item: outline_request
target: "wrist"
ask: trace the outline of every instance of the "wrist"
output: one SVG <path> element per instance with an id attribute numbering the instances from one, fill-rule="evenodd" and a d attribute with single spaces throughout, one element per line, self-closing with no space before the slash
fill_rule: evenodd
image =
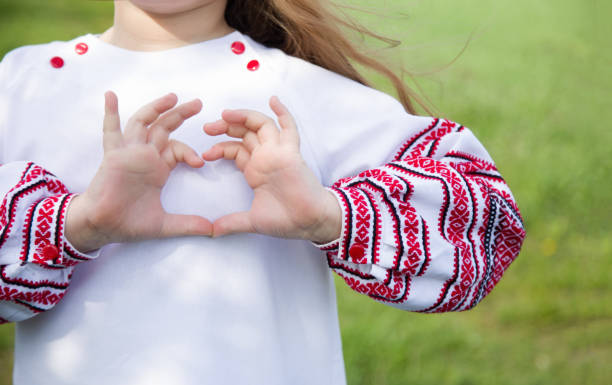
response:
<path id="1" fill-rule="evenodd" d="M 96 230 L 95 226 L 91 223 L 90 218 L 87 200 L 84 195 L 77 195 L 71 200 L 67 209 L 64 235 L 67 240 L 77 251 L 85 253 L 95 250 L 111 242 L 106 239 L 105 235 Z"/>
<path id="2" fill-rule="evenodd" d="M 309 240 L 316 244 L 323 245 L 332 242 L 340 237 L 342 229 L 342 211 L 337 199 L 331 191 L 325 189 L 325 191 L 320 219 L 310 235 Z"/>

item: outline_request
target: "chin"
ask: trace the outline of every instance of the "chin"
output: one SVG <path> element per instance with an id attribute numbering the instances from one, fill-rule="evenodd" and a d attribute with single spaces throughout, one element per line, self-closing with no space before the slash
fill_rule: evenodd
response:
<path id="1" fill-rule="evenodd" d="M 203 6 L 215 4 L 216 3 L 225 5 L 228 0 L 130 0 L 130 2 L 139 8 L 147 12 L 159 14 L 171 14 L 189 11 Z"/>

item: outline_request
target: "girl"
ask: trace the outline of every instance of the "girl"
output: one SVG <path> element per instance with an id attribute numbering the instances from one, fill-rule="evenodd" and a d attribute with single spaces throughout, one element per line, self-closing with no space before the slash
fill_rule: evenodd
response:
<path id="1" fill-rule="evenodd" d="M 331 268 L 357 291 L 395 307 L 411 311 L 436 312 L 470 309 L 490 291 L 519 251 L 525 233 L 515 202 L 486 151 L 466 128 L 450 121 L 416 116 L 399 83 L 403 104 L 367 86 L 350 63 L 351 59 L 390 73 L 371 59 L 358 53 L 340 34 L 330 13 L 317 1 L 132 0 L 115 2 L 115 24 L 101 36 L 85 35 L 71 41 L 19 48 L 6 56 L 0 65 L 1 193 L 4 198 L 0 212 L 0 322 L 17 321 L 14 384 L 204 384 L 233 383 L 266 384 L 343 384 L 345 380 Z M 104 94 L 104 112 L 98 105 Z"/>

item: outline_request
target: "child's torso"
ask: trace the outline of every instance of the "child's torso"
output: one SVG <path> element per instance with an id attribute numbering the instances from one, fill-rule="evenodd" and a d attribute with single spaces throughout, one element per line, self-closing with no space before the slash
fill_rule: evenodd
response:
<path id="1" fill-rule="evenodd" d="M 343 369 L 333 284 L 322 254 L 308 243 L 246 234 L 214 239 L 190 237 L 106 246 L 98 259 L 77 267 L 68 294 L 53 310 L 18 325 L 15 356 L 15 383 L 64 384 L 80 383 L 173 384 L 236 383 L 262 384 L 307 383 L 343 383 Z M 251 108 L 270 114 L 266 101 L 283 86 L 264 66 L 253 72 L 246 66 L 258 56 L 251 50 L 236 56 L 229 45 L 241 35 L 233 34 L 202 48 L 203 55 L 191 49 L 175 51 L 176 55 L 108 55 L 104 45 L 91 44 L 83 56 L 73 51 L 79 40 L 54 45 L 65 66 L 56 69 L 47 62 L 53 54 L 39 55 L 42 62 L 9 87 L 1 103 L 8 103 L 1 161 L 32 160 L 56 174 L 74 193 L 85 190 L 102 158 L 103 93 L 108 89 L 117 92 L 123 124 L 143 104 L 169 92 L 176 92 L 182 102 L 197 97 L 203 101 L 203 111 L 180 127 L 171 137 L 185 142 L 201 153 L 224 138 L 210 137 L 202 132 L 203 123 L 218 119 L 223 108 Z M 163 192 L 162 202 L 167 211 L 202 215 L 212 220 L 230 212 L 248 210 L 253 193 L 234 164 L 225 160 L 207 164 L 197 171 L 181 165 L 174 170 Z M 314 164 L 308 153 L 304 153 L 307 163 Z"/>

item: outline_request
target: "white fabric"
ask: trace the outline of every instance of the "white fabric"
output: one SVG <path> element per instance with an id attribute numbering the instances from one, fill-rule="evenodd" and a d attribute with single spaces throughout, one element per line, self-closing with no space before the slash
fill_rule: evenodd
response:
<path id="1" fill-rule="evenodd" d="M 106 246 L 97 260 L 77 266 L 67 296 L 53 309 L 17 326 L 14 384 L 234 384 L 345 384 L 333 282 L 322 253 L 307 242 L 252 235 L 237 235 L 214 240 L 194 237 Z M 84 191 L 102 158 L 101 129 L 104 90 L 118 93 L 121 118 L 124 123 L 139 106 L 166 93 L 176 92 L 181 101 L 201 97 L 205 108 L 172 135 L 202 152 L 223 138 L 207 137 L 201 129 L 203 123 L 218 119 L 223 108 L 251 108 L 273 115 L 266 104 L 270 96 L 279 95 L 296 117 L 301 129 L 303 157 L 327 186 L 336 179 L 386 162 L 399 144 L 429 120 L 408 115 L 393 98 L 255 42 L 237 32 L 222 38 L 162 52 L 132 52 L 106 44 L 90 34 L 71 41 L 17 49 L 4 59 L 1 70 L 0 119 L 1 163 L 25 160 L 34 161 L 54 173 L 74 192 Z M 218 161 L 195 171 L 182 166 L 173 172 L 163 194 L 163 205 L 171 212 L 200 214 L 212 220 L 224 214 L 249 208 L 252 192 L 235 166 L 229 161 Z M 235 55 L 229 44 L 238 40 L 247 44 L 243 55 Z M 73 47 L 81 41 L 89 45 L 88 53 L 79 56 Z M 62 68 L 53 68 L 48 61 L 58 55 L 66 61 Z M 257 71 L 246 70 L 247 62 L 256 59 L 261 63 Z"/>

